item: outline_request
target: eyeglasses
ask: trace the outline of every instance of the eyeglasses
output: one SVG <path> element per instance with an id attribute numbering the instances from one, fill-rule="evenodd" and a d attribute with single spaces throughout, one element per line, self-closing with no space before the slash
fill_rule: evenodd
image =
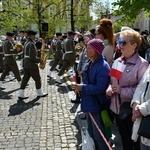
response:
<path id="1" fill-rule="evenodd" d="M 121 43 L 124 47 L 127 43 L 126 41 L 119 41 L 118 44 L 121 45 Z"/>

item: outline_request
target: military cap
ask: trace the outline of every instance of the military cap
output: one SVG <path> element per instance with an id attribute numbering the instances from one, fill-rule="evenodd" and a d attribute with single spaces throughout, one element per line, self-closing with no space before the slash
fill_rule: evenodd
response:
<path id="1" fill-rule="evenodd" d="M 62 36 L 62 33 L 60 32 L 56 32 L 56 36 Z"/>
<path id="2" fill-rule="evenodd" d="M 19 33 L 24 33 L 26 31 L 20 30 Z"/>
<path id="3" fill-rule="evenodd" d="M 6 35 L 9 36 L 14 36 L 15 35 L 14 32 L 6 32 Z"/>
<path id="4" fill-rule="evenodd" d="M 37 32 L 32 30 L 28 30 L 27 33 L 29 35 L 36 35 L 37 33 Z"/>
<path id="5" fill-rule="evenodd" d="M 67 38 L 67 34 L 66 33 L 62 35 L 63 40 L 64 39 Z"/>
<path id="6" fill-rule="evenodd" d="M 68 31 L 68 35 L 75 35 L 75 32 L 71 31 Z"/>

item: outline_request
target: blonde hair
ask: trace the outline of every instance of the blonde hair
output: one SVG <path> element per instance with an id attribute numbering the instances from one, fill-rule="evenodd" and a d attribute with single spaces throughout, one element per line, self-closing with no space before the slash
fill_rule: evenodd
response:
<path id="1" fill-rule="evenodd" d="M 141 45 L 142 40 L 141 36 L 137 31 L 133 30 L 126 30 L 121 32 L 120 31 L 120 36 L 123 37 L 129 37 L 131 44 L 132 44 L 136 43 L 137 45 L 136 49 L 139 48 L 140 44 Z"/>

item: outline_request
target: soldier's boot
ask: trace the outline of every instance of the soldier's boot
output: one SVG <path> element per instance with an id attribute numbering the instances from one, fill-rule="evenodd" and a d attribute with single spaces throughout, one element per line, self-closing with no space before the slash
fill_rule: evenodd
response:
<path id="1" fill-rule="evenodd" d="M 52 71 L 49 71 L 47 77 L 52 78 Z"/>
<path id="2" fill-rule="evenodd" d="M 60 65 L 57 65 L 55 69 L 59 72 L 60 70 Z"/>
<path id="3" fill-rule="evenodd" d="M 60 79 L 61 76 L 59 76 L 57 75 L 55 82 L 59 84 L 63 84 L 62 83 Z"/>
<path id="4" fill-rule="evenodd" d="M 73 71 L 72 70 L 68 70 L 67 73 L 67 74 L 70 78 L 73 74 Z"/>
<path id="5" fill-rule="evenodd" d="M 42 97 L 46 97 L 48 94 L 47 93 L 43 93 L 41 89 L 36 89 L 37 97 L 38 98 Z"/>
<path id="6" fill-rule="evenodd" d="M 12 81 L 16 78 L 10 74 L 8 75 L 9 81 Z"/>
<path id="7" fill-rule="evenodd" d="M 8 73 L 13 77 L 14 77 L 14 73 L 11 71 Z"/>
<path id="8" fill-rule="evenodd" d="M 24 94 L 24 90 L 23 89 L 19 89 L 19 94 L 18 99 L 23 100 L 23 99 L 27 99 L 29 97 L 25 97 Z"/>
<path id="9" fill-rule="evenodd" d="M 4 82 L 0 81 L 0 90 L 4 90 L 6 88 L 3 87 L 3 83 Z"/>

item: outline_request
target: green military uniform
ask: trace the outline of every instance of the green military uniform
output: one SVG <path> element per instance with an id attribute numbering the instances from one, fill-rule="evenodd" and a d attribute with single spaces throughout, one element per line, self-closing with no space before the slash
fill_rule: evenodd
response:
<path id="1" fill-rule="evenodd" d="M 0 49 L 0 73 L 4 72 L 3 71 L 4 66 L 3 61 L 3 56 L 4 54 L 2 46 L 2 42 L 1 40 Z"/>
<path id="2" fill-rule="evenodd" d="M 34 41 L 30 39 L 29 38 L 25 44 L 24 49 L 24 58 L 23 62 L 24 74 L 21 85 L 20 89 L 25 89 L 26 85 L 28 82 L 31 76 L 34 80 L 36 85 L 36 89 L 40 89 L 41 87 L 41 76 L 40 78 L 38 63 L 39 63 L 41 59 L 35 56 L 37 56 L 37 51 Z"/>
<path id="3" fill-rule="evenodd" d="M 67 38 L 64 42 L 64 47 L 65 53 L 64 53 L 62 58 L 63 62 L 62 61 L 62 66 L 58 74 L 58 76 L 60 76 L 64 74 L 64 71 L 68 69 L 69 67 L 74 65 L 75 63 L 76 56 L 74 55 L 76 54 L 75 51 L 75 44 L 73 40 L 69 38 Z"/>
<path id="4" fill-rule="evenodd" d="M 56 39 L 55 43 L 55 47 L 56 49 L 54 55 L 54 61 L 52 66 L 50 70 L 50 71 L 54 71 L 56 67 L 60 62 L 61 64 L 63 53 L 62 49 L 61 44 L 62 41 L 60 39 Z"/>
<path id="5" fill-rule="evenodd" d="M 6 39 L 3 45 L 4 59 L 4 70 L 0 78 L 0 82 L 1 80 L 2 82 L 9 73 L 9 71 L 12 71 L 15 77 L 18 81 L 19 83 L 21 80 L 21 78 L 19 72 L 18 66 L 16 62 L 16 54 L 19 52 L 15 49 L 14 48 L 14 42 L 12 40 Z M 9 36 L 13 36 L 14 34 L 10 32 L 7 32 L 6 35 Z"/>
<path id="6" fill-rule="evenodd" d="M 41 58 L 37 57 L 37 51 L 35 43 L 33 40 L 35 40 L 35 38 L 36 32 L 32 30 L 30 30 L 26 33 L 28 33 L 29 38 L 25 44 L 24 47 L 24 58 L 23 62 L 24 74 L 21 85 L 19 91 L 19 97 L 17 98 L 22 99 L 24 99 L 29 98 L 24 96 L 24 90 L 31 76 L 35 82 L 36 87 L 37 97 L 43 97 L 47 95 L 48 94 L 43 93 L 41 89 L 41 78 L 40 76 L 38 64 L 41 60 Z"/>

